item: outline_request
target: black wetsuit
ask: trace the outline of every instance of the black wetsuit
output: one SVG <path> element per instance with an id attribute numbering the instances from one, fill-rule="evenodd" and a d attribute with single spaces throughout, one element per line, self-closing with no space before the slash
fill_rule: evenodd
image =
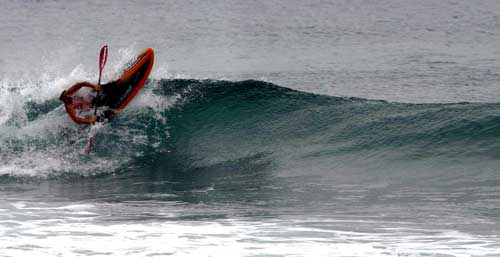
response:
<path id="1" fill-rule="evenodd" d="M 118 108 L 117 100 L 121 95 L 122 93 L 120 89 L 118 81 L 114 81 L 109 83 L 101 85 L 101 90 L 96 97 L 95 102 L 96 107 L 103 107 L 103 113 L 98 118 L 98 120 L 107 119 L 111 119 L 115 114 L 114 110 Z"/>
<path id="2" fill-rule="evenodd" d="M 116 106 L 116 99 L 121 96 L 120 92 L 121 93 L 118 86 L 118 81 L 114 81 L 109 83 L 101 85 L 101 91 L 98 96 L 96 100 L 96 105 L 99 107 L 105 106 L 115 110 L 118 106 Z"/>

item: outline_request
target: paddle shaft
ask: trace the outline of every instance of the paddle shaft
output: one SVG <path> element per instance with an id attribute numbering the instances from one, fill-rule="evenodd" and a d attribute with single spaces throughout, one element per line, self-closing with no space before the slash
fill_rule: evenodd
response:
<path id="1" fill-rule="evenodd" d="M 102 85 L 101 84 L 101 75 L 107 61 L 108 52 L 108 48 L 106 44 L 101 48 L 99 58 L 99 69 L 98 86 Z M 94 136 L 92 133 L 91 135 L 88 142 L 87 149 L 87 155 L 88 153 L 89 155 L 92 150 L 93 146 Z M 94 109 L 94 115 L 97 115 L 97 104 L 95 104 Z M 97 98 L 100 98 L 100 89 L 97 93 Z"/>

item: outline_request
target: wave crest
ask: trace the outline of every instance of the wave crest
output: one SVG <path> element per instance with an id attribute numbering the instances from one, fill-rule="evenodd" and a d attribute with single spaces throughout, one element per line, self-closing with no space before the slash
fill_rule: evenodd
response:
<path id="1" fill-rule="evenodd" d="M 152 80 L 125 111 L 99 131 L 96 138 L 95 153 L 89 158 L 84 153 L 89 128 L 83 130 L 72 123 L 55 97 L 34 100 L 27 98 L 21 105 L 21 114 L 12 116 L 0 124 L 0 159 L 3 163 L 0 174 L 28 176 L 48 176 L 64 174 L 90 175 L 167 167 L 172 169 L 189 170 L 223 164 L 233 165 L 238 160 L 253 160 L 253 156 L 259 156 L 258 166 L 263 158 L 279 166 L 286 166 L 299 160 L 354 165 L 359 160 L 375 162 L 429 160 L 435 162 L 455 160 L 460 161 L 472 157 L 496 160 L 500 131 L 498 126 L 500 105 L 483 103 L 431 104 L 410 104 L 317 95 L 293 90 L 266 82 L 251 80 L 235 82 L 229 81 L 177 79 Z"/>

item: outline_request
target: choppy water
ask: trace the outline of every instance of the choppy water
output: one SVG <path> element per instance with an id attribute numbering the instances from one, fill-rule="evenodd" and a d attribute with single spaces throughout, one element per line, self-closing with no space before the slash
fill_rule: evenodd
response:
<path id="1" fill-rule="evenodd" d="M 500 166 L 499 66 L 500 4 L 495 1 L 158 1 L 61 2 L 57 1 L 4 1 L 0 10 L 0 191 L 0 256 L 415 256 L 500 256 L 500 179 L 497 174 Z M 142 47 L 153 47 L 157 53 L 151 79 L 134 101 L 112 122 L 97 129 L 95 151 L 89 157 L 84 153 L 90 128 L 79 128 L 70 120 L 57 98 L 62 90 L 78 80 L 96 81 L 98 48 L 105 42 L 111 47 L 103 81 L 115 79 L 122 65 Z"/>

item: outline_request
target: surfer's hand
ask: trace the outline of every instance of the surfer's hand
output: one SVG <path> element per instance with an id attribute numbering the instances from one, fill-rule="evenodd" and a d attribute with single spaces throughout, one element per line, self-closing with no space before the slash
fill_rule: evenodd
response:
<path id="1" fill-rule="evenodd" d="M 96 85 L 88 83 L 90 84 L 88 85 L 94 89 L 94 90 L 99 92 L 100 90 L 101 92 L 101 86 L 100 85 Z"/>

